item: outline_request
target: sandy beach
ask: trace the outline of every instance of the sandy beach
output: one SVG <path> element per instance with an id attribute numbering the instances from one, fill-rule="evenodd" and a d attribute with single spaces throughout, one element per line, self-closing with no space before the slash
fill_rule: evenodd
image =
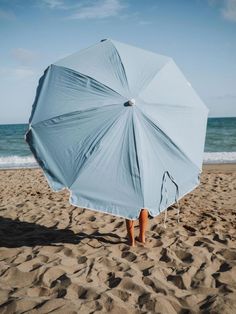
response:
<path id="1" fill-rule="evenodd" d="M 236 164 L 204 165 L 200 186 L 180 201 L 181 209 L 179 225 L 177 221 L 177 211 L 175 207 L 168 209 L 167 229 L 163 226 L 164 214 L 150 220 L 146 247 L 139 244 L 131 249 L 126 243 L 126 231 L 123 219 L 72 206 L 68 202 L 69 193 L 65 190 L 58 193 L 50 191 L 41 169 L 0 170 L 0 313 L 10 314 L 14 313 L 61 313 L 66 314 L 81 313 L 162 313 L 166 314 L 182 313 L 236 313 Z"/>

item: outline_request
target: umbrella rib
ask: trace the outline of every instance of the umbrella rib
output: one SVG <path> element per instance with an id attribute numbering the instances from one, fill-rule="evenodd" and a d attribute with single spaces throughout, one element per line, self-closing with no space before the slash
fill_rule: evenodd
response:
<path id="1" fill-rule="evenodd" d="M 138 97 L 140 93 L 147 88 L 157 74 L 161 72 L 172 60 L 172 58 L 169 58 L 165 64 L 155 72 L 146 84 L 144 84 L 143 88 L 140 89 L 137 95 Z"/>
<path id="2" fill-rule="evenodd" d="M 139 174 L 140 180 L 140 184 L 142 192 L 143 205 L 144 207 L 144 192 L 143 181 L 144 175 L 143 177 L 142 160 L 140 154 L 139 156 L 138 141 L 138 137 L 139 135 L 137 130 L 136 132 L 137 127 L 135 127 L 136 124 L 134 120 L 134 116 L 133 114 L 132 122 L 134 138 L 134 145 L 136 154 L 136 158 Z"/>
<path id="3" fill-rule="evenodd" d="M 97 80 L 90 76 L 79 71 L 77 71 L 73 69 L 68 68 L 64 66 L 61 66 L 53 65 L 54 67 L 63 68 L 67 70 L 75 73 L 79 75 L 87 78 L 97 83 L 115 93 L 122 97 L 126 97 L 123 95 L 122 95 L 110 87 L 103 83 Z"/>
<path id="4" fill-rule="evenodd" d="M 45 153 L 45 148 L 40 139 L 40 138 L 35 130 L 28 130 L 26 134 L 26 140 L 35 158 L 38 163 L 47 174 L 51 177 L 56 178 L 58 184 L 59 183 L 64 186 L 63 179 L 61 176 L 61 173 L 60 168 L 56 162 L 55 164 L 56 166 L 59 171 L 60 176 L 56 176 L 54 172 L 49 169 L 43 161 L 44 160 L 40 157 L 39 156 L 33 144 L 33 135 L 34 133 L 34 138 L 37 137 L 37 141 L 40 142 L 42 148 L 40 149 L 43 150 Z M 50 160 L 51 158 L 51 154 L 47 156 L 49 156 Z"/>
<path id="5" fill-rule="evenodd" d="M 50 70 L 50 66 L 48 66 L 45 70 L 43 75 L 40 77 L 37 88 L 36 93 L 36 94 L 32 107 L 32 111 L 29 119 L 29 123 L 31 123 L 35 112 L 37 107 L 37 103 L 39 99 L 41 91 L 43 87 L 43 84 L 45 80 L 47 77 L 49 70 Z"/>
<path id="6" fill-rule="evenodd" d="M 142 102 L 142 105 L 147 105 L 164 107 L 167 108 L 165 107 L 172 108 L 186 108 L 184 109 L 188 108 L 192 110 L 196 107 L 192 107 L 185 105 L 174 104 L 174 105 L 166 103 L 155 103 L 147 102 L 144 100 L 140 98 Z M 198 110 L 199 110 L 199 108 L 195 108 Z"/>
<path id="7" fill-rule="evenodd" d="M 156 125 L 148 115 L 141 110 L 139 109 L 140 112 L 146 121 L 154 128 L 159 131 L 165 140 L 167 140 L 167 143 L 171 143 L 178 152 L 180 152 L 181 155 L 196 168 L 200 171 L 200 170 L 186 154 L 169 136 L 158 126 Z"/>
<path id="8" fill-rule="evenodd" d="M 95 145 L 94 145 L 92 154 L 89 155 L 86 159 L 86 160 L 80 168 L 78 173 L 76 173 L 76 177 L 74 181 L 70 184 L 69 188 L 77 181 L 79 173 L 81 176 L 81 174 L 85 168 L 89 160 L 90 162 L 91 158 L 95 156 L 96 152 L 95 146 L 96 147 L 97 147 L 107 135 L 111 129 L 118 121 L 122 115 L 124 111 L 123 110 L 117 114 L 112 121 L 110 120 L 104 125 L 103 126 L 97 133 L 101 134 Z M 105 132 L 101 132 L 105 129 L 107 130 Z M 85 140 L 91 135 L 88 136 L 88 137 L 83 140 Z M 89 145 L 92 146 L 92 144 Z"/>
<path id="9" fill-rule="evenodd" d="M 79 76 L 89 80 L 99 87 L 104 89 L 105 92 L 105 90 L 110 91 L 111 95 L 113 92 L 114 97 L 123 98 L 119 100 L 124 102 L 128 99 L 123 95 L 106 85 L 89 76 L 82 73 L 78 71 L 73 70 L 63 66 L 58 66 L 53 64 L 46 69 L 43 76 L 40 79 L 37 89 L 35 100 L 32 107 L 32 111 L 29 122 L 31 124 L 33 124 L 33 121 L 36 113 L 36 117 L 37 115 L 37 106 L 40 98 L 41 90 L 42 90 L 44 81 L 47 79 L 54 67 L 55 68 L 61 68 L 66 71 L 69 72 L 76 74 L 79 78 Z M 45 120 L 40 120 L 42 121 L 37 121 L 36 123 L 44 121 Z M 62 115 L 65 114 L 64 112 Z"/>
<path id="10" fill-rule="evenodd" d="M 84 138 L 83 137 L 83 142 L 87 141 L 89 145 L 87 150 L 85 151 L 87 152 L 80 156 L 85 159 L 81 165 L 77 168 L 77 172 L 75 168 L 75 175 L 73 181 L 69 184 L 66 186 L 70 188 L 77 179 L 79 173 L 84 170 L 83 169 L 86 165 L 87 163 L 96 152 L 96 148 L 99 144 L 103 138 L 114 124 L 119 118 L 122 114 L 125 109 L 125 108 L 122 109 L 114 115 L 112 119 L 107 119 L 105 123 L 103 123 L 93 131 L 92 135 L 90 134 Z M 47 169 L 43 166 L 41 161 L 43 156 L 37 156 L 39 155 L 35 152 L 37 159 L 47 173 Z M 55 163 L 58 169 L 60 174 L 61 174 L 61 167 L 60 165 L 56 160 Z M 58 123 L 53 123 L 53 127 L 56 124 Z M 43 144 L 42 146 L 45 151 L 45 148 Z M 92 141 L 88 139 L 92 137 Z M 80 157 L 76 156 L 76 160 Z M 31 128 L 34 130 L 31 130 L 35 132 L 34 128 Z M 49 154 L 49 151 L 46 152 Z M 50 157 L 51 159 L 51 154 Z"/>
<path id="11" fill-rule="evenodd" d="M 112 41 L 110 41 L 113 46 L 114 47 L 116 52 L 121 65 L 121 67 L 124 79 L 125 79 L 125 82 L 128 90 L 129 92 L 129 85 L 126 73 L 125 68 L 120 55 L 116 47 Z"/>
<path id="12" fill-rule="evenodd" d="M 82 110 L 78 110 L 63 114 L 57 115 L 59 116 L 54 116 L 44 120 L 38 122 L 32 125 L 33 126 L 37 126 L 43 123 L 48 122 L 51 120 L 58 119 L 56 118 L 69 117 L 75 115 L 75 116 L 79 114 L 88 112 L 101 109 L 101 110 L 108 107 L 119 106 L 121 106 L 121 104 L 108 104 L 110 105 L 106 105 L 99 107 L 95 107 L 87 109 Z"/>

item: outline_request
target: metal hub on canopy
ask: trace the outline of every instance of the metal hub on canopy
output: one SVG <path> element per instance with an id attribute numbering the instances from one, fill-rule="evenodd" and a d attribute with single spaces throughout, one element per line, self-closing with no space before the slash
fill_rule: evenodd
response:
<path id="1" fill-rule="evenodd" d="M 124 103 L 124 106 L 131 106 L 135 105 L 136 102 L 135 99 L 132 98 L 130 99 Z"/>
<path id="2" fill-rule="evenodd" d="M 135 105 L 135 101 L 136 103 L 135 99 L 132 98 L 132 100 L 131 98 L 128 102 L 129 106 L 131 106 Z"/>

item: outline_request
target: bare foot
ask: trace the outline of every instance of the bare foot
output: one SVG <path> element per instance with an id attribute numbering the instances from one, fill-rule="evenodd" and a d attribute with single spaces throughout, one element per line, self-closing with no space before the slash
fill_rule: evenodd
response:
<path id="1" fill-rule="evenodd" d="M 143 244 L 145 244 L 146 240 L 145 242 L 145 239 L 143 239 L 139 236 L 135 237 L 135 240 Z"/>
<path id="2" fill-rule="evenodd" d="M 135 240 L 133 239 L 129 239 L 129 238 L 128 236 L 127 243 L 127 244 L 131 246 L 131 247 L 135 247 L 136 245 L 135 244 Z"/>

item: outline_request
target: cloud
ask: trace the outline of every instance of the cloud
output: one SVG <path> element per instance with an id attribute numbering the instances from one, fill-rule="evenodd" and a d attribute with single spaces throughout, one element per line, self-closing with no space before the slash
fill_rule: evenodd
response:
<path id="1" fill-rule="evenodd" d="M 29 78 L 35 75 L 35 73 L 32 69 L 28 68 L 17 68 L 12 71 L 12 75 L 17 79 L 22 79 Z"/>
<path id="2" fill-rule="evenodd" d="M 29 50 L 22 48 L 16 48 L 11 51 L 11 56 L 12 54 L 13 58 L 19 62 L 24 65 L 28 65 L 34 62 L 39 58 L 39 54 L 30 50 Z"/>
<path id="3" fill-rule="evenodd" d="M 126 6 L 120 2 L 122 1 L 118 0 L 102 0 L 94 1 L 94 0 L 88 4 L 83 4 L 78 8 L 76 13 L 72 14 L 69 18 L 70 19 L 99 19 L 117 16 L 125 7 Z"/>
<path id="4" fill-rule="evenodd" d="M 40 6 L 49 8 L 53 10 L 67 10 L 71 14 L 65 19 L 78 19 L 82 20 L 87 19 L 100 19 L 117 16 L 127 5 L 122 2 L 125 0 L 82 0 L 75 3 L 63 0 L 40 0 Z"/>
<path id="5" fill-rule="evenodd" d="M 13 12 L 7 11 L 0 9 L 0 20 L 14 20 L 15 18 L 15 14 Z"/>
<path id="6" fill-rule="evenodd" d="M 44 4 L 48 7 L 52 9 L 67 9 L 67 7 L 64 2 L 63 0 L 43 0 L 43 4 Z"/>
<path id="7" fill-rule="evenodd" d="M 232 22 L 236 22 L 236 0 L 208 0 L 208 4 L 212 7 L 218 7 L 219 9 L 219 11 L 224 19 Z"/>
<path id="8" fill-rule="evenodd" d="M 234 22 L 236 22 L 236 0 L 224 0 L 224 6 L 221 11 L 222 14 L 225 19 Z"/>

